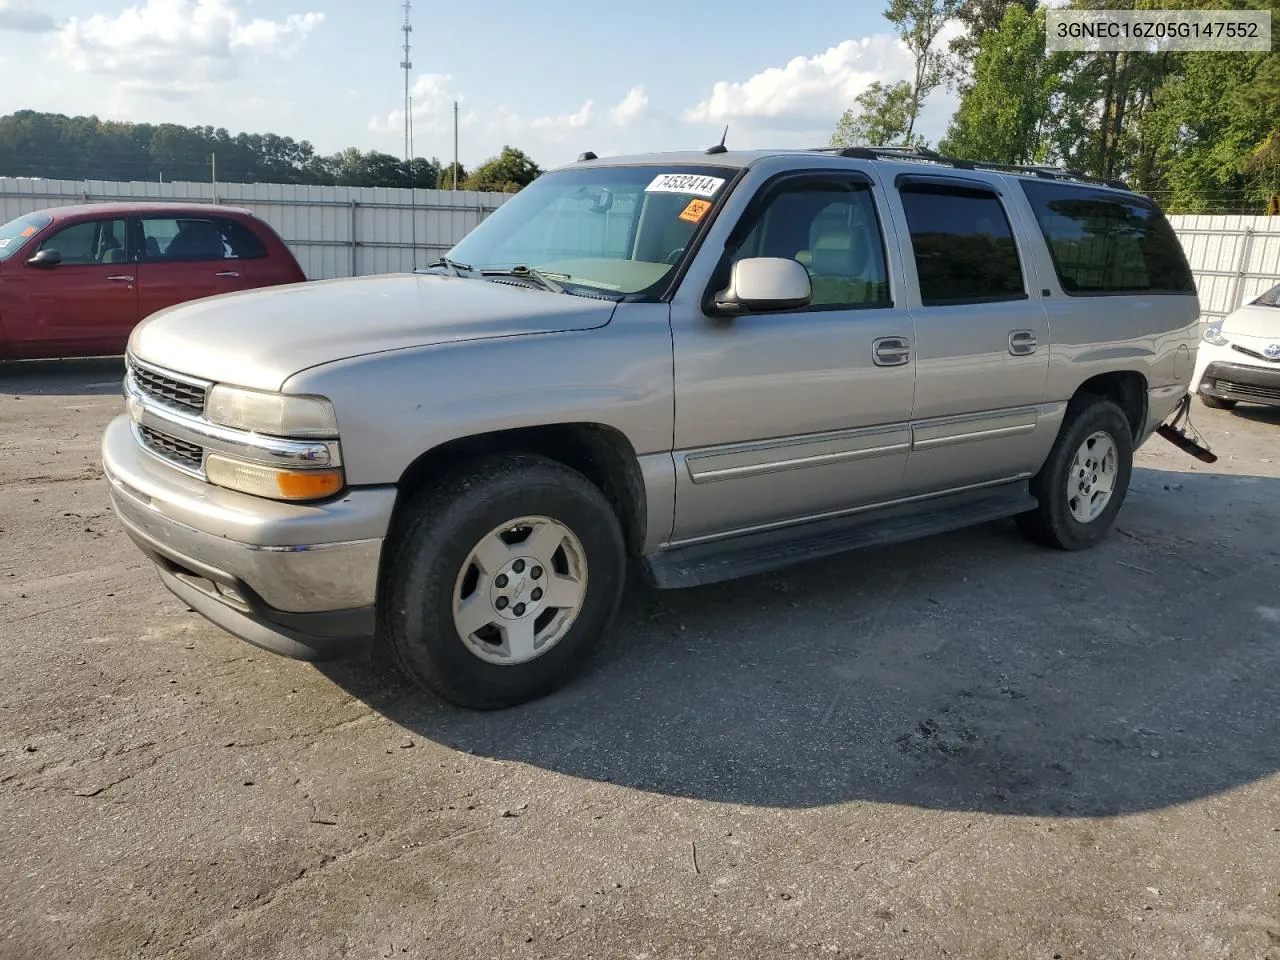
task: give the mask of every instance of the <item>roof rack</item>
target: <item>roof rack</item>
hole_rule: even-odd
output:
[[[1094,177],[1079,171],[1058,166],[1006,164],[944,156],[928,148],[917,147],[845,146],[811,147],[809,152],[831,153],[837,156],[853,159],[902,159],[928,162],[968,170],[978,169],[1023,174],[1030,174],[1043,179],[1070,180],[1102,185],[1117,189],[1130,190],[1128,184],[1118,179]]]

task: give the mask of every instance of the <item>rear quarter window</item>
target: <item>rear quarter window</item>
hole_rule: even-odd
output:
[[[1195,284],[1187,261],[1172,227],[1154,204],[1133,196],[1055,183],[1023,181],[1022,186],[1046,241],[1062,288],[1070,296],[1156,293],[1195,294]]]

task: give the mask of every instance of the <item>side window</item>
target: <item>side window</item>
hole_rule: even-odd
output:
[[[267,248],[259,236],[248,225],[236,220],[215,218],[214,222],[222,236],[230,257],[241,259],[256,259],[268,256]]]
[[[210,218],[143,217],[142,224],[146,259],[164,262],[183,261],[221,260],[231,256],[230,248],[223,236]]]
[[[764,205],[734,232],[743,238],[733,251],[728,265],[751,257],[776,257],[792,259],[804,265],[810,276],[813,294],[810,307],[829,308],[883,307],[891,305],[883,240],[868,184],[850,181],[805,180],[784,184],[769,195]]]
[[[996,194],[985,189],[928,183],[903,185],[900,192],[910,233],[923,305],[937,305],[990,302],[1026,298],[1026,292],[1016,245],[1007,216]]]
[[[1194,294],[1194,280],[1173,229],[1156,207],[1142,200],[1113,193],[1061,184],[1026,181],[1022,184],[1047,243],[1063,290],[1069,294],[1173,293]]]
[[[63,265],[109,264],[124,263],[126,259],[126,228],[124,219],[86,221],[74,224],[57,231],[41,243],[40,249],[54,249],[60,256]]]

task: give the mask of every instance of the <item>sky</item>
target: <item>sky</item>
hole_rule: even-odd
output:
[[[729,147],[800,147],[826,144],[839,116],[871,82],[909,79],[912,61],[874,0],[806,0],[803,6],[760,0],[648,0],[643,4],[577,0],[493,0],[480,4],[416,0],[410,10],[414,154],[453,159],[453,100],[459,103],[459,158],[468,168],[512,144],[546,167],[568,162],[587,149],[602,156],[651,150],[696,149],[718,142],[727,124]],[[26,109],[131,121],[224,127],[232,132],[273,133],[309,141],[323,154],[350,146],[404,155],[403,0],[0,0],[0,114]],[[942,136],[957,101],[944,87],[927,101],[917,128],[934,144]]]

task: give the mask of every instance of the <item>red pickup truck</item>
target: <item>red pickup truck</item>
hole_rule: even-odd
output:
[[[63,206],[26,214],[0,226],[0,360],[95,356],[122,354],[134,325],[154,312],[178,303],[240,290],[305,281],[305,275],[290,250],[270,226],[243,209],[214,205],[137,202]]]

